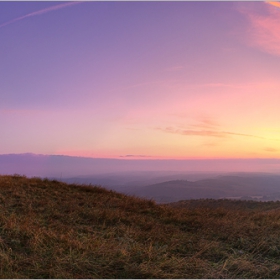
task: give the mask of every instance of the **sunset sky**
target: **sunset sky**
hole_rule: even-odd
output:
[[[0,2],[0,154],[17,153],[28,153],[112,158],[183,159],[218,158],[280,158],[280,8],[278,3],[258,2],[36,2]]]

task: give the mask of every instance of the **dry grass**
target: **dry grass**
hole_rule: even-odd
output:
[[[270,211],[280,207],[280,203],[256,203],[252,206],[248,201],[234,207],[231,201],[199,201],[176,205],[157,205],[152,201],[127,196],[98,187],[68,185],[64,183],[36,178],[28,178],[16,176],[0,176],[0,278],[280,278],[280,210]]]

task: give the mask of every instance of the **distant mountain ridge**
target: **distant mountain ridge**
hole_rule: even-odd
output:
[[[215,178],[199,180],[194,182],[192,182],[185,180],[176,180],[159,183],[137,188],[126,192],[130,194],[146,198],[151,198],[158,202],[165,203],[174,202],[182,200],[211,198],[216,199],[226,198],[247,199],[254,199],[262,201],[276,200],[280,200],[280,175],[264,175],[260,176],[245,177],[237,176],[220,176]]]

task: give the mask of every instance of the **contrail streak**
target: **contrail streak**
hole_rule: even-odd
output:
[[[1,28],[8,25],[24,19],[26,18],[35,16],[47,13],[52,11],[61,9],[67,7],[72,6],[83,2],[67,2],[69,3],[65,3],[58,5],[50,7],[37,11],[30,13],[20,17],[14,19],[1,24],[0,27]]]

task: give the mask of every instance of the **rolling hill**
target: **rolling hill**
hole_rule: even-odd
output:
[[[125,195],[99,187],[68,184],[52,180],[19,176],[0,176],[0,278],[138,278],[280,278],[279,248],[280,240],[279,234],[280,226],[280,202],[253,202],[222,200],[193,200],[167,205],[159,205],[152,201]]]

